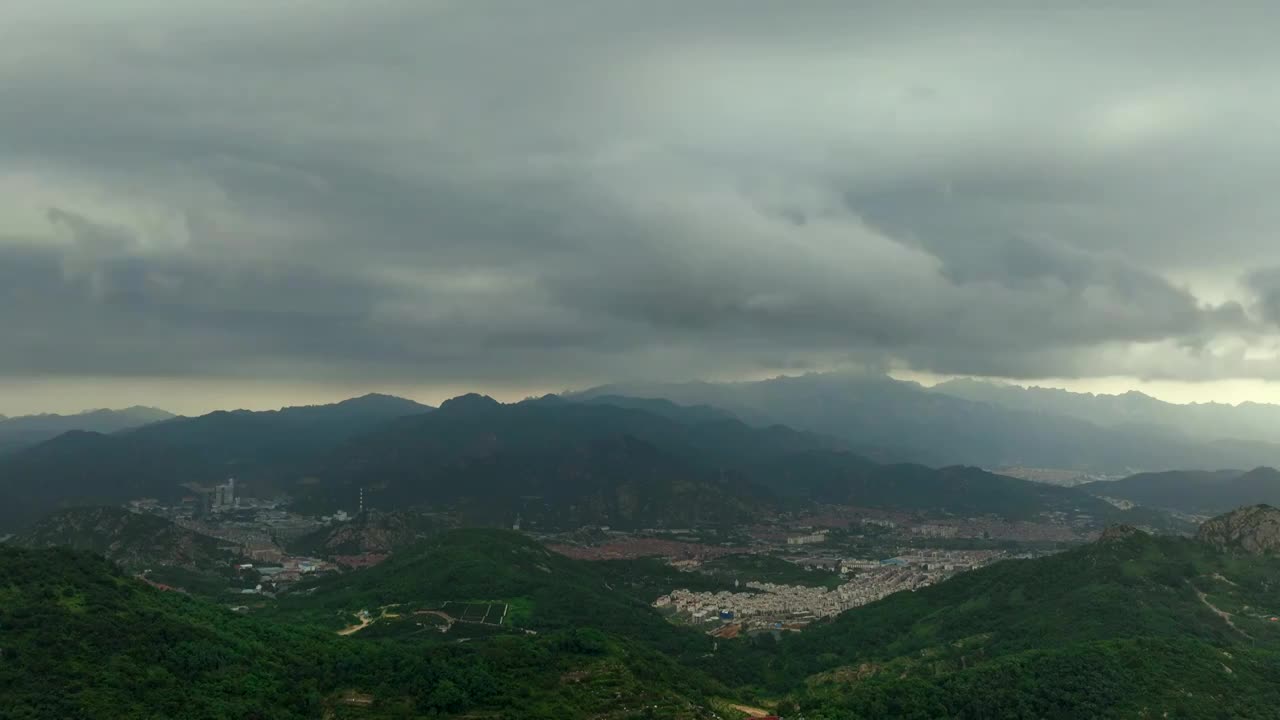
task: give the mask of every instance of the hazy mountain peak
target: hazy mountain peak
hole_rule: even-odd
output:
[[[557,405],[564,404],[570,402],[560,395],[551,393],[536,397],[529,397],[522,401],[522,404]]]
[[[336,403],[336,407],[353,408],[400,409],[406,411],[407,414],[431,410],[430,406],[424,405],[408,399],[397,396],[379,393],[370,393],[365,395],[349,399]]]
[[[0,418],[0,453],[34,445],[70,431],[88,431],[98,433],[111,433],[133,429],[174,418],[170,412],[151,407],[135,406],[119,410],[107,409],[86,410],[73,415],[45,414],[5,418]]]
[[[502,406],[500,402],[489,396],[476,393],[469,393],[447,400],[441,404],[440,410],[444,411],[457,412],[461,411],[466,412],[485,411]]]

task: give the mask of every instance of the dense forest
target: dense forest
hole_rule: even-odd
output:
[[[1267,717],[1280,695],[1280,627],[1269,619],[1278,608],[1274,589],[1280,582],[1280,560],[1270,557],[1227,555],[1196,541],[1134,532],[1041,560],[1003,562],[919,591],[895,595],[778,642],[767,636],[730,646],[706,670],[732,686],[757,685],[761,697],[785,695],[811,717],[1060,717],[1130,716],[1159,707],[1175,716],[1210,717]],[[1000,692],[976,692],[989,684]]]
[[[247,616],[199,599],[153,589],[123,574],[106,560],[74,550],[0,548],[0,689],[11,717],[311,718],[322,715],[382,718],[497,714],[504,717],[712,717],[738,701],[808,718],[1161,717],[1265,718],[1280,702],[1280,626],[1272,621],[1280,558],[1224,552],[1194,540],[1119,531],[1093,544],[1041,560],[1005,561],[916,592],[900,593],[799,632],[719,641],[661,618],[646,599],[689,581],[667,566],[651,561],[592,563],[564,558],[513,532],[463,529],[431,538],[375,568],[314,582]],[[495,609],[487,622],[437,624],[449,605]],[[728,575],[698,575],[704,589],[727,588]]]
[[[481,709],[532,718],[578,717],[616,707],[620,717],[699,717],[716,684],[632,638],[608,630],[607,612],[577,626],[529,634],[513,631],[462,644],[435,633],[393,638],[342,637],[303,618],[241,616],[223,607],[175,593],[161,592],[121,574],[111,563],[88,554],[58,549],[37,551],[0,547],[0,691],[7,718],[38,720],[57,717],[213,719],[232,718],[316,718],[328,712],[359,717],[396,718],[448,715]]]

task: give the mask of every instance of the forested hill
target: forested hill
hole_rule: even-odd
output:
[[[1052,512],[1087,524],[1125,516],[1108,503],[1082,492],[995,475],[976,468],[878,464],[848,451],[838,439],[779,426],[756,427],[700,409],[621,399],[575,403],[552,397],[507,406],[477,395],[446,403],[435,413],[404,418],[345,444],[315,466],[316,491],[352,497],[358,484],[373,482],[371,497],[390,506],[411,503],[459,505],[481,520],[509,522],[518,516],[535,527],[580,525],[586,521],[624,527],[740,521],[758,512],[817,502],[966,517],[992,515],[1011,520],[1031,520]],[[1161,524],[1157,515],[1147,512],[1140,522]]]
[[[736,420],[695,416],[676,420],[677,413],[660,414],[612,405],[566,403],[554,397],[507,405],[477,395],[448,401],[434,414],[405,418],[341,446],[317,460],[311,473],[320,480],[313,492],[350,497],[358,486],[366,486],[366,497],[378,505],[427,504],[457,506],[472,521],[507,524],[519,515],[536,526],[575,527],[588,522],[627,527],[742,522],[774,501],[745,477],[741,469],[747,461],[794,449],[828,447],[832,441],[782,428],[752,428]]]
[[[1100,717],[1269,718],[1280,701],[1280,623],[1274,622],[1280,559],[1245,536],[1278,527],[1271,508],[1250,508],[1222,519],[1217,526],[1231,542],[1223,548],[1184,538],[1152,537],[1131,528],[1113,528],[1099,542],[1041,560],[1005,561],[914,592],[899,593],[798,633],[714,642],[703,633],[666,622],[642,600],[629,595],[610,566],[563,558],[509,531],[467,530],[445,533],[372,569],[319,581],[280,598],[278,606],[243,616],[200,600],[148,588],[100,558],[67,550],[26,550],[0,545],[0,689],[7,717],[315,718],[489,717],[556,718],[725,718],[729,702],[775,704],[785,717],[831,720],[883,718]],[[450,612],[467,618],[473,608],[490,621],[427,623]],[[341,636],[333,631],[354,620],[362,610],[361,631]]]
[[[805,718],[948,717],[1234,717],[1271,717],[1280,697],[1280,625],[1270,620],[1280,609],[1274,589],[1280,582],[1280,557],[1229,555],[1207,544],[1184,538],[1153,537],[1131,529],[1107,534],[1097,543],[1041,560],[1005,561],[913,593],[900,593],[775,644],[768,640],[734,646],[707,668],[729,683],[762,682],[803,709]]]
[[[687,646],[698,652],[708,652],[710,641],[667,623],[644,601],[611,587],[608,576],[594,563],[566,558],[513,531],[484,529],[454,530],[398,552],[384,563],[364,571],[325,579],[281,597],[280,610],[287,615],[296,611],[310,617],[336,617],[340,612],[394,605],[405,608],[436,607],[447,601],[478,600],[506,603],[514,607],[508,621],[515,627],[545,632],[587,627],[636,638],[675,654]]]
[[[70,550],[27,550],[0,545],[0,691],[6,720],[45,720],[49,718],[164,718],[171,720],[222,718],[312,719],[322,717],[385,720],[415,717],[518,717],[536,720],[589,717],[611,720],[637,717],[714,718],[710,700],[730,691],[636,638],[610,631],[611,620],[600,611],[566,629],[530,635],[517,630],[463,644],[435,632],[390,641],[339,636],[330,629],[290,619],[241,616],[223,607],[175,593],[163,593],[124,575],[104,559]],[[621,608],[632,615],[648,614],[646,630],[681,637],[705,654],[710,641],[699,633],[669,626],[641,604]],[[588,591],[569,577],[560,583],[565,594],[550,596],[569,617],[574,592]],[[490,596],[503,588],[494,584],[456,589]],[[495,538],[474,536],[477,553],[493,547]],[[607,592],[595,582],[594,600]]]
[[[1099,499],[1073,489],[1025,481],[995,474],[973,467],[955,466],[936,469],[914,464],[879,464],[849,453],[824,451],[784,455],[751,468],[751,474],[767,487],[785,495],[797,495],[822,502],[909,511],[935,512],[960,516],[995,515],[1006,519],[1031,520],[1047,512],[1059,512],[1069,517],[1088,515],[1100,519],[1120,515],[1114,507]]]
[[[111,434],[75,431],[0,458],[0,528],[20,527],[59,507],[117,503],[144,496],[172,499],[191,492],[183,484],[213,484],[234,475],[246,489],[267,495],[288,488],[300,478],[303,464],[318,453],[392,419],[432,409],[405,399],[371,395],[330,405],[287,408],[268,412],[218,412],[194,418],[175,418],[129,431]]]
[[[1247,472],[1236,470],[1204,471],[1177,471],[1138,474],[1117,481],[1086,483],[1078,488],[1095,495],[1126,500],[1146,506],[1171,509],[1198,515],[1211,515],[1224,512],[1242,505],[1261,503],[1280,505],[1280,471],[1267,467],[1260,467]]]

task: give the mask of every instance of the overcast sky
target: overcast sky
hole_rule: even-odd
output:
[[[146,403],[184,412],[326,400],[370,390],[398,391],[429,401],[472,387],[505,397],[627,379],[746,378],[850,366],[880,367],[908,377],[988,376],[1090,389],[1148,388],[1171,400],[1280,400],[1280,201],[1280,95],[1280,11],[1230,10],[1219,4],[1026,3],[703,0],[488,2],[484,0],[7,0],[0,24],[0,413]]]

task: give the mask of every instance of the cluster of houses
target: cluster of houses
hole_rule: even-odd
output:
[[[897,592],[914,590],[940,581],[955,574],[990,562],[1000,555],[992,552],[957,553],[942,551],[933,551],[883,562],[866,562],[849,581],[835,588],[796,586],[748,581],[745,592],[696,592],[681,588],[659,598],[652,603],[656,608],[669,610],[694,623],[740,623],[753,628],[775,628],[803,624],[813,620],[835,616],[847,610],[870,603]]]
[[[771,583],[747,582],[746,587],[750,592],[696,592],[680,589],[658,598],[653,604],[657,609],[670,608],[694,622],[742,622],[750,625],[794,624],[834,616],[844,611],[873,601],[898,591],[914,589],[930,582],[928,574],[907,568],[886,567],[858,577],[856,581],[844,584],[833,590],[822,587],[779,585]]]
[[[285,556],[276,564],[264,565],[249,563],[238,564],[235,569],[243,576],[252,577],[256,575],[260,581],[255,587],[242,590],[243,594],[270,594],[315,573],[337,572],[338,568],[336,564],[316,558]]]

